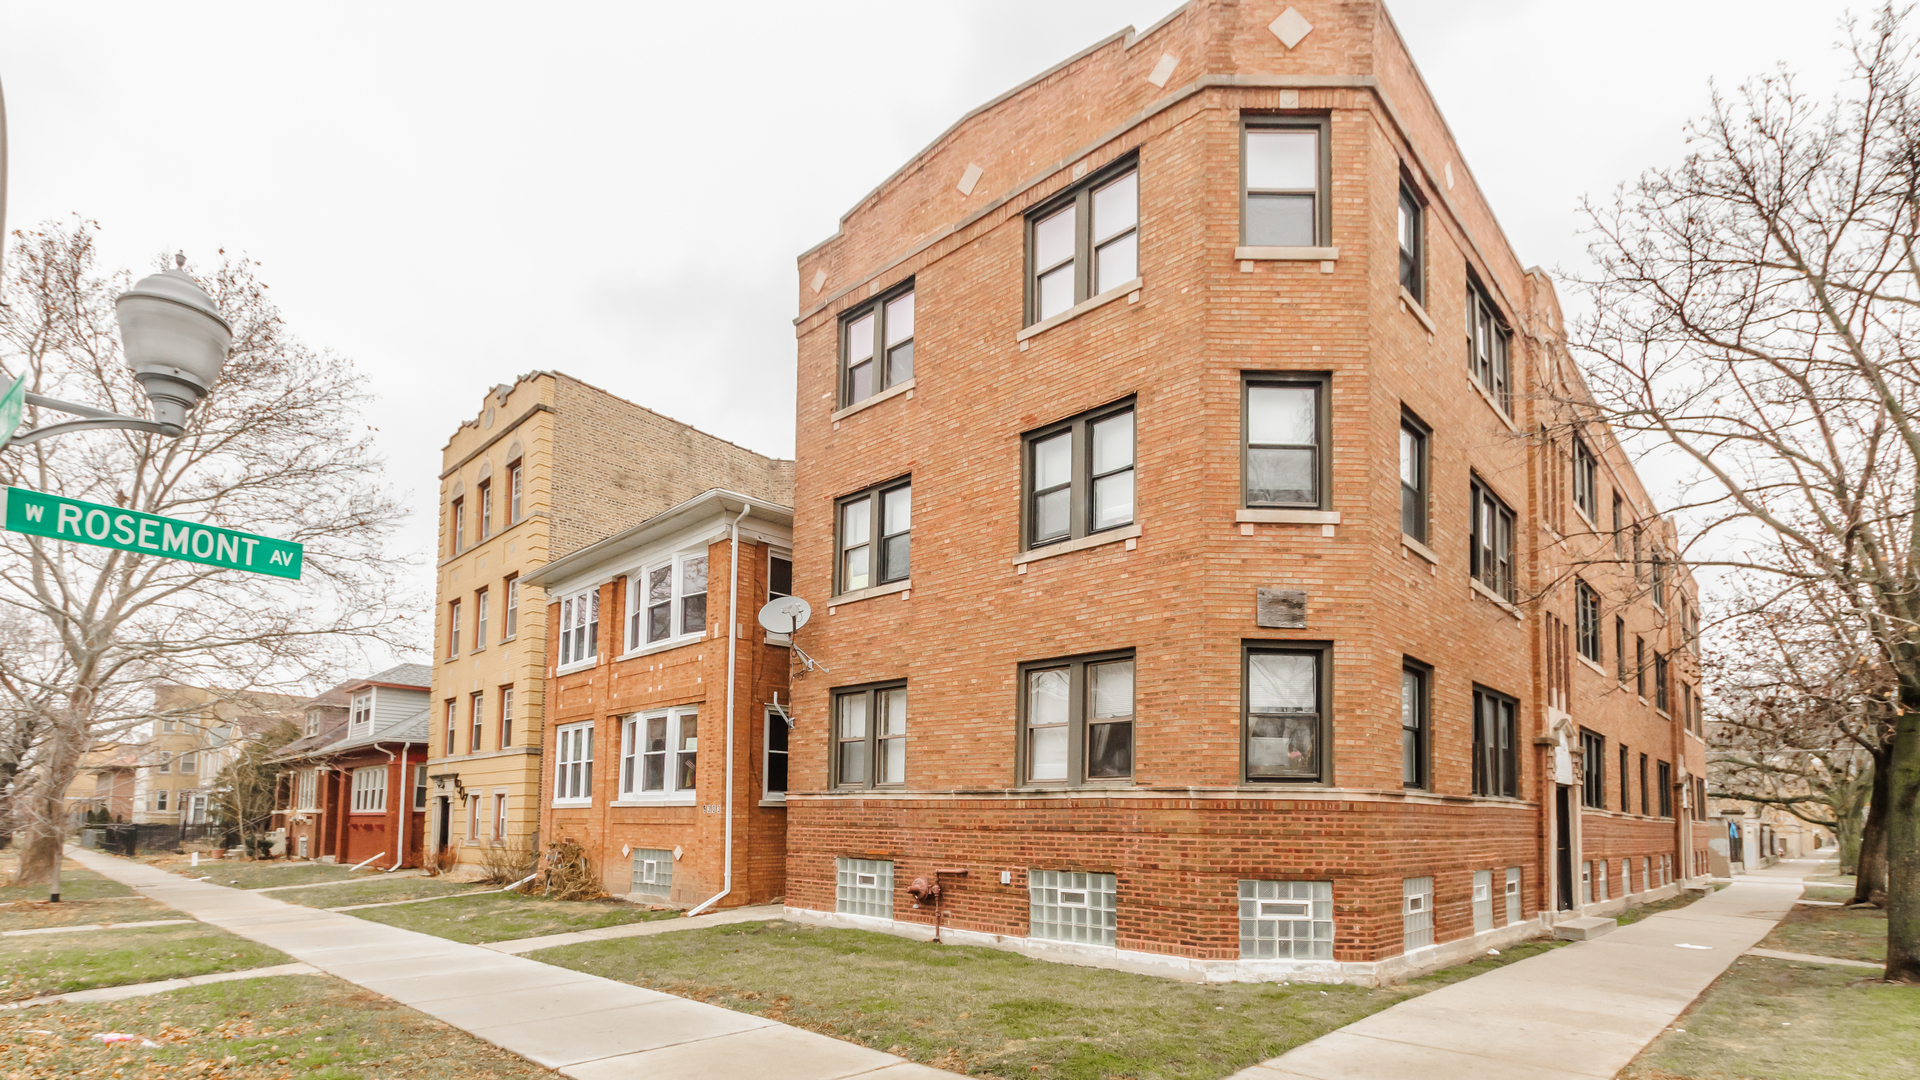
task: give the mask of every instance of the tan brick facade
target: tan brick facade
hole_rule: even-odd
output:
[[[1565,350],[1551,284],[1514,257],[1383,10],[1373,3],[1293,2],[1315,29],[1290,50],[1267,27],[1288,3],[1196,0],[1143,37],[1114,37],[964,119],[848,214],[837,236],[800,257],[795,590],[816,608],[798,642],[833,670],[796,675],[787,883],[790,907],[835,913],[837,859],[891,861],[896,923],[931,922],[905,886],[946,867],[944,920],[978,934],[1029,937],[1029,871],[1112,873],[1117,879],[1115,949],[1191,961],[1239,961],[1238,881],[1331,881],[1335,913],[1332,963],[1216,968],[1240,976],[1369,977],[1528,933],[1500,913],[1475,937],[1473,874],[1520,868],[1522,923],[1556,911],[1555,757],[1563,737],[1577,778],[1579,737],[1558,715],[1699,777],[1700,741],[1615,686],[1611,624],[1617,612],[1661,654],[1681,654],[1678,629],[1610,559],[1611,530],[1550,528],[1549,509],[1565,502]],[[1022,664],[1116,651],[1135,661],[1131,780],[1079,787],[1026,781],[1020,770]],[[1139,173],[1138,283],[1038,332],[1027,330],[1028,213],[1133,155]],[[1132,527],[1050,551],[1024,551],[1025,433],[1130,398],[1136,423]],[[1304,513],[1249,512],[1243,497],[1243,380],[1261,373],[1325,378],[1326,506]],[[1245,648],[1265,643],[1325,644],[1330,719],[1319,781],[1249,783],[1244,738]],[[1246,117],[1325,118],[1324,242],[1292,249],[1241,250],[1241,143]],[[836,599],[836,499],[908,475],[912,483],[912,573],[904,589]],[[909,700],[904,784],[890,790],[835,789],[829,735],[835,690],[904,679]],[[858,409],[843,407],[843,317],[910,281],[916,300],[913,383]],[[1572,863],[1669,852],[1680,876],[1685,822],[1579,808],[1575,782]],[[1516,608],[1471,584],[1469,498],[1475,478],[1515,511]],[[1518,701],[1518,798],[1473,795],[1472,722],[1477,687]],[[1465,371],[1469,281],[1478,281],[1512,337],[1513,402],[1503,413]],[[1397,459],[1403,414],[1430,426],[1428,543],[1403,543]],[[1428,777],[1417,791],[1402,785],[1400,686],[1407,660],[1431,667]],[[1602,591],[1606,658],[1599,673],[1548,646],[1550,619],[1574,626],[1573,576]],[[1424,204],[1424,309],[1399,287],[1396,207],[1403,176]],[[1404,882],[1433,877],[1434,951],[1402,960]],[[1617,446],[1589,431],[1601,458],[1600,513],[1615,489],[1651,529],[1653,509]],[[1257,589],[1305,592],[1304,627],[1258,626]],[[1148,76],[1175,58],[1164,87]]]

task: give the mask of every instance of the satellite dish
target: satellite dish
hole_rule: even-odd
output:
[[[811,605],[797,595],[772,599],[760,609],[757,616],[759,624],[770,633],[789,635],[807,623],[811,614]]]

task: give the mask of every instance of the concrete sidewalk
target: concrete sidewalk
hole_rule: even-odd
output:
[[[1772,930],[1801,894],[1801,878],[1825,861],[1824,857],[1789,862],[1738,878],[1730,886],[1684,908],[1655,915],[1592,940],[1577,942],[1401,1003],[1234,1075],[1233,1080],[1379,1080],[1417,1076],[1425,1080],[1584,1080],[1615,1077],[1739,956]]]
[[[189,879],[144,865],[70,848],[66,857],[187,914],[283,952],[318,969],[431,1015],[511,1052],[580,1080],[643,1076],[651,1080],[758,1080],[775,1076],[790,1080],[935,1080],[955,1075],[769,1020],[482,948]]]

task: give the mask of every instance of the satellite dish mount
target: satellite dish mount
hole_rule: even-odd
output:
[[[811,615],[811,606],[805,599],[795,596],[773,598],[758,611],[757,620],[767,632],[788,637],[789,645],[802,661],[810,673],[816,666],[830,673],[831,669],[812,658],[791,639],[798,629],[806,625]]]

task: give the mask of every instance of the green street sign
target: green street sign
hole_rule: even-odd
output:
[[[29,376],[24,372],[0,398],[0,449],[4,449],[23,420],[25,403],[24,399]]]
[[[295,580],[301,575],[303,548],[300,544],[160,516],[10,487],[6,489],[5,529],[16,532]]]

